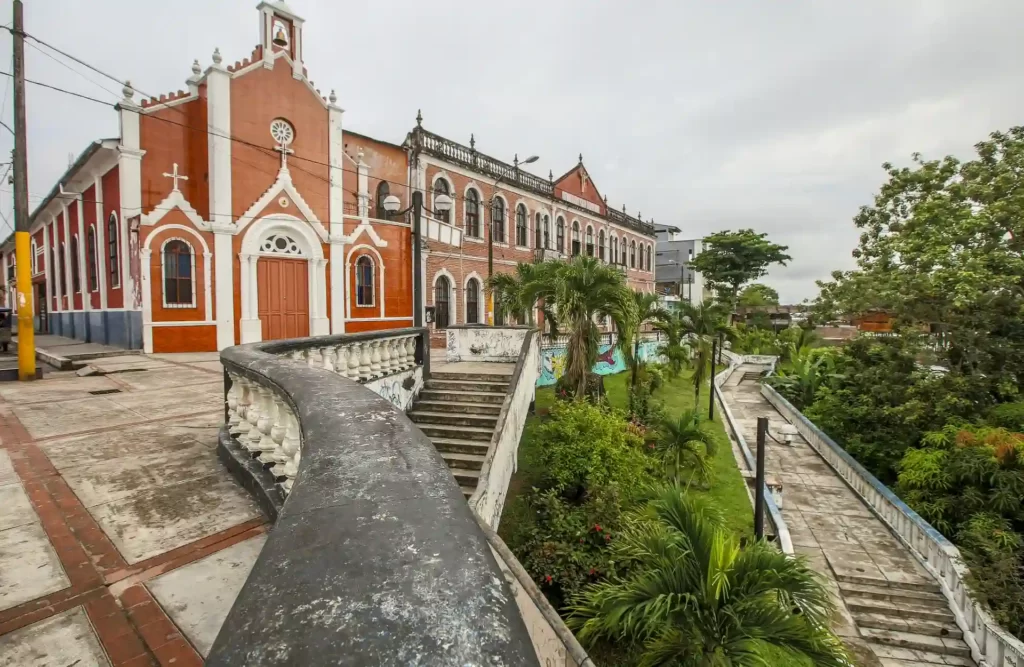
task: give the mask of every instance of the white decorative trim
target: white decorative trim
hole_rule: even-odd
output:
[[[368,235],[376,247],[387,247],[389,243],[380,237],[368,219],[360,219],[360,223],[353,231],[350,236],[344,238],[343,241],[347,243],[356,243],[360,236],[364,233]]]
[[[216,326],[216,321],[162,321],[160,322],[154,322],[149,325],[154,328],[175,327],[185,327],[208,326]]]
[[[276,180],[264,193],[243,215],[237,222],[237,228],[239,232],[245,229],[266,207],[272,203],[279,194],[283,193],[287,194],[308,222],[316,231],[323,242],[328,242],[328,233],[315,214],[296,189],[291,180],[290,174],[287,168],[281,168]]]
[[[518,217],[518,210],[521,205],[525,210],[526,242],[520,246],[518,238],[509,240],[510,244],[514,243],[517,248],[522,249],[530,249],[531,237],[531,211],[526,201],[522,199],[518,199],[513,209],[513,217],[514,221],[512,227],[517,233]]]
[[[452,224],[452,221],[456,219],[456,203],[455,196],[456,191],[453,180],[447,174],[443,169],[435,174],[431,182],[429,191],[430,197],[429,216],[442,222],[446,222],[436,217],[436,207],[434,202],[435,196],[435,189],[437,182],[442,180],[448,185],[448,196],[452,198],[452,208],[448,213],[449,220],[445,224]]]
[[[436,315],[436,306],[435,299],[437,283],[439,277],[443,276],[448,279],[449,287],[449,319],[448,326],[459,325],[458,316],[459,311],[458,292],[456,285],[458,284],[453,275],[445,268],[441,268],[435,274],[431,282],[430,303],[435,306],[435,317]],[[437,328],[435,320],[435,329]]]
[[[115,256],[115,260],[118,264],[117,279],[116,283],[112,281],[110,285],[110,289],[120,289],[122,281],[120,259],[122,251],[120,234],[118,233],[114,240],[116,248]],[[107,228],[106,230],[109,234],[110,218],[114,217],[114,228],[115,232],[119,232],[120,224],[117,211],[112,210],[109,216],[106,216],[104,223]],[[109,246],[108,246],[104,262],[106,271],[109,272]]]
[[[469,325],[469,313],[468,286],[470,280],[477,280],[479,288],[477,299],[477,324],[484,324],[486,318],[485,291],[486,287],[482,278],[476,271],[472,271],[465,276],[463,283],[463,322]]]
[[[192,244],[180,237],[169,237],[164,240],[160,247],[161,285],[161,297],[163,307],[167,309],[191,309],[197,307],[196,292],[196,286],[197,278],[196,271],[195,250]],[[168,303],[165,289],[166,283],[166,261],[165,252],[167,244],[174,241],[179,241],[187,246],[189,250],[190,262],[191,301],[188,303]]]
[[[502,199],[504,210],[504,222],[503,220],[504,234],[502,240],[493,242],[496,245],[504,245],[505,248],[509,242],[509,224],[511,213],[508,201],[505,196],[500,193],[495,193],[488,200],[486,206],[486,224],[489,225],[488,230],[488,234],[493,234],[492,218],[493,214],[493,204],[495,199]]]
[[[356,276],[355,285],[355,306],[358,308],[371,308],[376,306],[376,300],[377,286],[374,284],[377,273],[376,269],[377,265],[373,257],[364,252],[359,255],[353,265],[355,269]],[[359,304],[359,263],[364,257],[370,262],[371,270],[370,284],[373,289],[371,291],[371,302],[367,304]]]
[[[374,247],[364,244],[360,244],[352,247],[345,257],[344,272],[344,284],[347,318],[352,320],[352,309],[355,299],[351,298],[352,294],[351,276],[353,264],[352,259],[353,255],[360,251],[367,251],[360,254],[370,254],[372,259],[376,258],[376,265],[379,269],[375,276],[379,275],[379,290],[381,295],[380,304],[380,317],[385,317],[385,308],[386,296],[384,279],[386,268],[382,256]]]
[[[149,213],[141,215],[141,224],[145,226],[153,226],[157,224],[174,208],[181,210],[193,225],[204,231],[211,231],[212,227],[210,223],[204,221],[184,197],[180,190],[175,189],[161,202]]]
[[[486,229],[487,221],[487,203],[483,200],[482,189],[472,180],[464,187],[462,203],[462,218],[464,235],[463,238],[475,242],[481,242],[485,239],[483,233]],[[476,191],[477,195],[477,220],[479,236],[473,236],[468,233],[467,207],[466,202],[470,190]]]

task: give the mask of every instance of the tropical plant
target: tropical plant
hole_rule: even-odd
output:
[[[839,639],[828,628],[832,609],[829,594],[818,577],[802,558],[791,559],[763,540],[740,548],[724,527],[721,514],[710,505],[690,496],[676,485],[658,491],[643,511],[630,515],[619,538],[612,543],[611,555],[624,572],[589,586],[571,608],[569,623],[583,643],[590,645],[603,640],[638,647],[641,666],[681,665],[686,666],[769,665],[766,653],[775,649],[812,661],[814,665],[844,667],[852,665]]]
[[[717,336],[723,337],[731,331],[725,321],[725,310],[721,305],[705,302],[695,305],[684,301],[680,306],[686,331],[690,336],[692,343],[692,359],[693,373],[692,379],[695,390],[695,404],[699,405],[701,386],[708,382],[708,377],[714,375],[712,352],[712,340]],[[714,400],[713,393],[710,400]]]
[[[661,298],[658,294],[642,292],[634,290],[632,294],[635,307],[633,311],[635,319],[630,324],[630,330],[626,332],[619,330],[619,337],[626,336],[627,343],[623,350],[627,365],[631,368],[631,386],[636,387],[638,374],[640,364],[639,357],[640,331],[645,323],[662,318],[666,312],[661,305]],[[632,346],[627,344],[632,338]]]
[[[736,303],[740,288],[745,284],[766,275],[768,266],[778,263],[784,265],[792,258],[785,253],[788,247],[772,243],[764,233],[759,234],[750,229],[742,229],[735,232],[722,231],[704,238],[704,250],[690,262],[691,267],[703,276],[707,285],[718,292],[719,296],[730,306]]]
[[[667,340],[661,347],[659,351],[666,359],[668,367],[672,376],[677,377],[690,359],[691,347],[683,342],[683,338],[689,331],[691,324],[681,309],[673,309],[662,312],[652,324],[654,328],[665,335]]]
[[[508,319],[515,319],[533,326],[535,320],[534,312],[540,299],[548,292],[547,287],[550,283],[549,276],[553,267],[545,263],[533,264],[520,262],[513,273],[497,273],[490,276],[487,281],[488,288],[493,296],[495,313],[503,315]]]
[[[826,384],[833,383],[840,378],[836,371],[836,365],[833,355],[822,354],[813,348],[806,347],[797,349],[792,343],[787,346],[788,361],[778,368],[777,373],[767,381],[799,409],[812,405],[820,387]]]
[[[680,480],[688,469],[705,483],[712,479],[714,471],[713,459],[717,452],[717,443],[712,432],[705,424],[700,410],[692,409],[681,413],[676,419],[665,419],[661,426],[661,437],[659,441],[659,448],[668,478]]]

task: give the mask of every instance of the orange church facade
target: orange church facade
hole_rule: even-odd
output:
[[[214,351],[239,343],[413,326],[415,309],[433,308],[439,319],[434,327],[488,321],[484,297],[488,228],[496,233],[494,271],[513,271],[517,262],[589,253],[622,266],[631,284],[647,291],[653,290],[653,226],[607,206],[581,162],[560,179],[542,179],[425,131],[419,122],[400,145],[343,130],[343,112],[333,91],[326,98],[314,87],[302,62],[303,21],[281,0],[258,4],[260,42],[247,59],[228,65],[216,50],[208,67],[194,63],[184,91],[139,101],[129,83],[117,108],[120,136],[92,142],[31,215],[34,310],[39,331],[151,352]],[[409,209],[412,191],[423,191],[421,302],[414,305],[412,214],[385,211],[383,199],[397,196],[400,209]],[[10,305],[14,250],[9,240],[0,246],[4,301]],[[454,201],[450,212],[439,211],[433,200],[444,192]]]

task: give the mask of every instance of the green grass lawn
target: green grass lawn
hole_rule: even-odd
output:
[[[709,491],[693,490],[694,495],[710,496],[725,515],[728,525],[739,538],[753,535],[753,512],[746,493],[745,484],[733,457],[730,444],[716,406],[715,419],[711,427],[718,445],[715,461],[715,476]],[[529,489],[541,477],[535,440],[531,435],[545,417],[555,401],[553,386],[536,390],[536,414],[528,417],[520,443],[518,455],[519,468],[511,480],[501,527],[508,521],[514,522],[518,509],[514,500],[521,490]],[[686,371],[676,379],[666,378],[665,383],[653,396],[664,405],[667,415],[671,418],[694,406],[694,391],[690,372]],[[608,399],[613,406],[623,409],[627,408],[629,372],[603,377]],[[709,396],[706,386],[700,396],[701,405],[706,412]]]

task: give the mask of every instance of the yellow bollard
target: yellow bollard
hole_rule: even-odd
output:
[[[19,380],[26,381],[36,379],[36,366],[33,319],[33,292],[31,280],[31,264],[30,233],[18,230],[15,234],[16,268],[16,301],[15,305],[18,321],[18,346]]]

